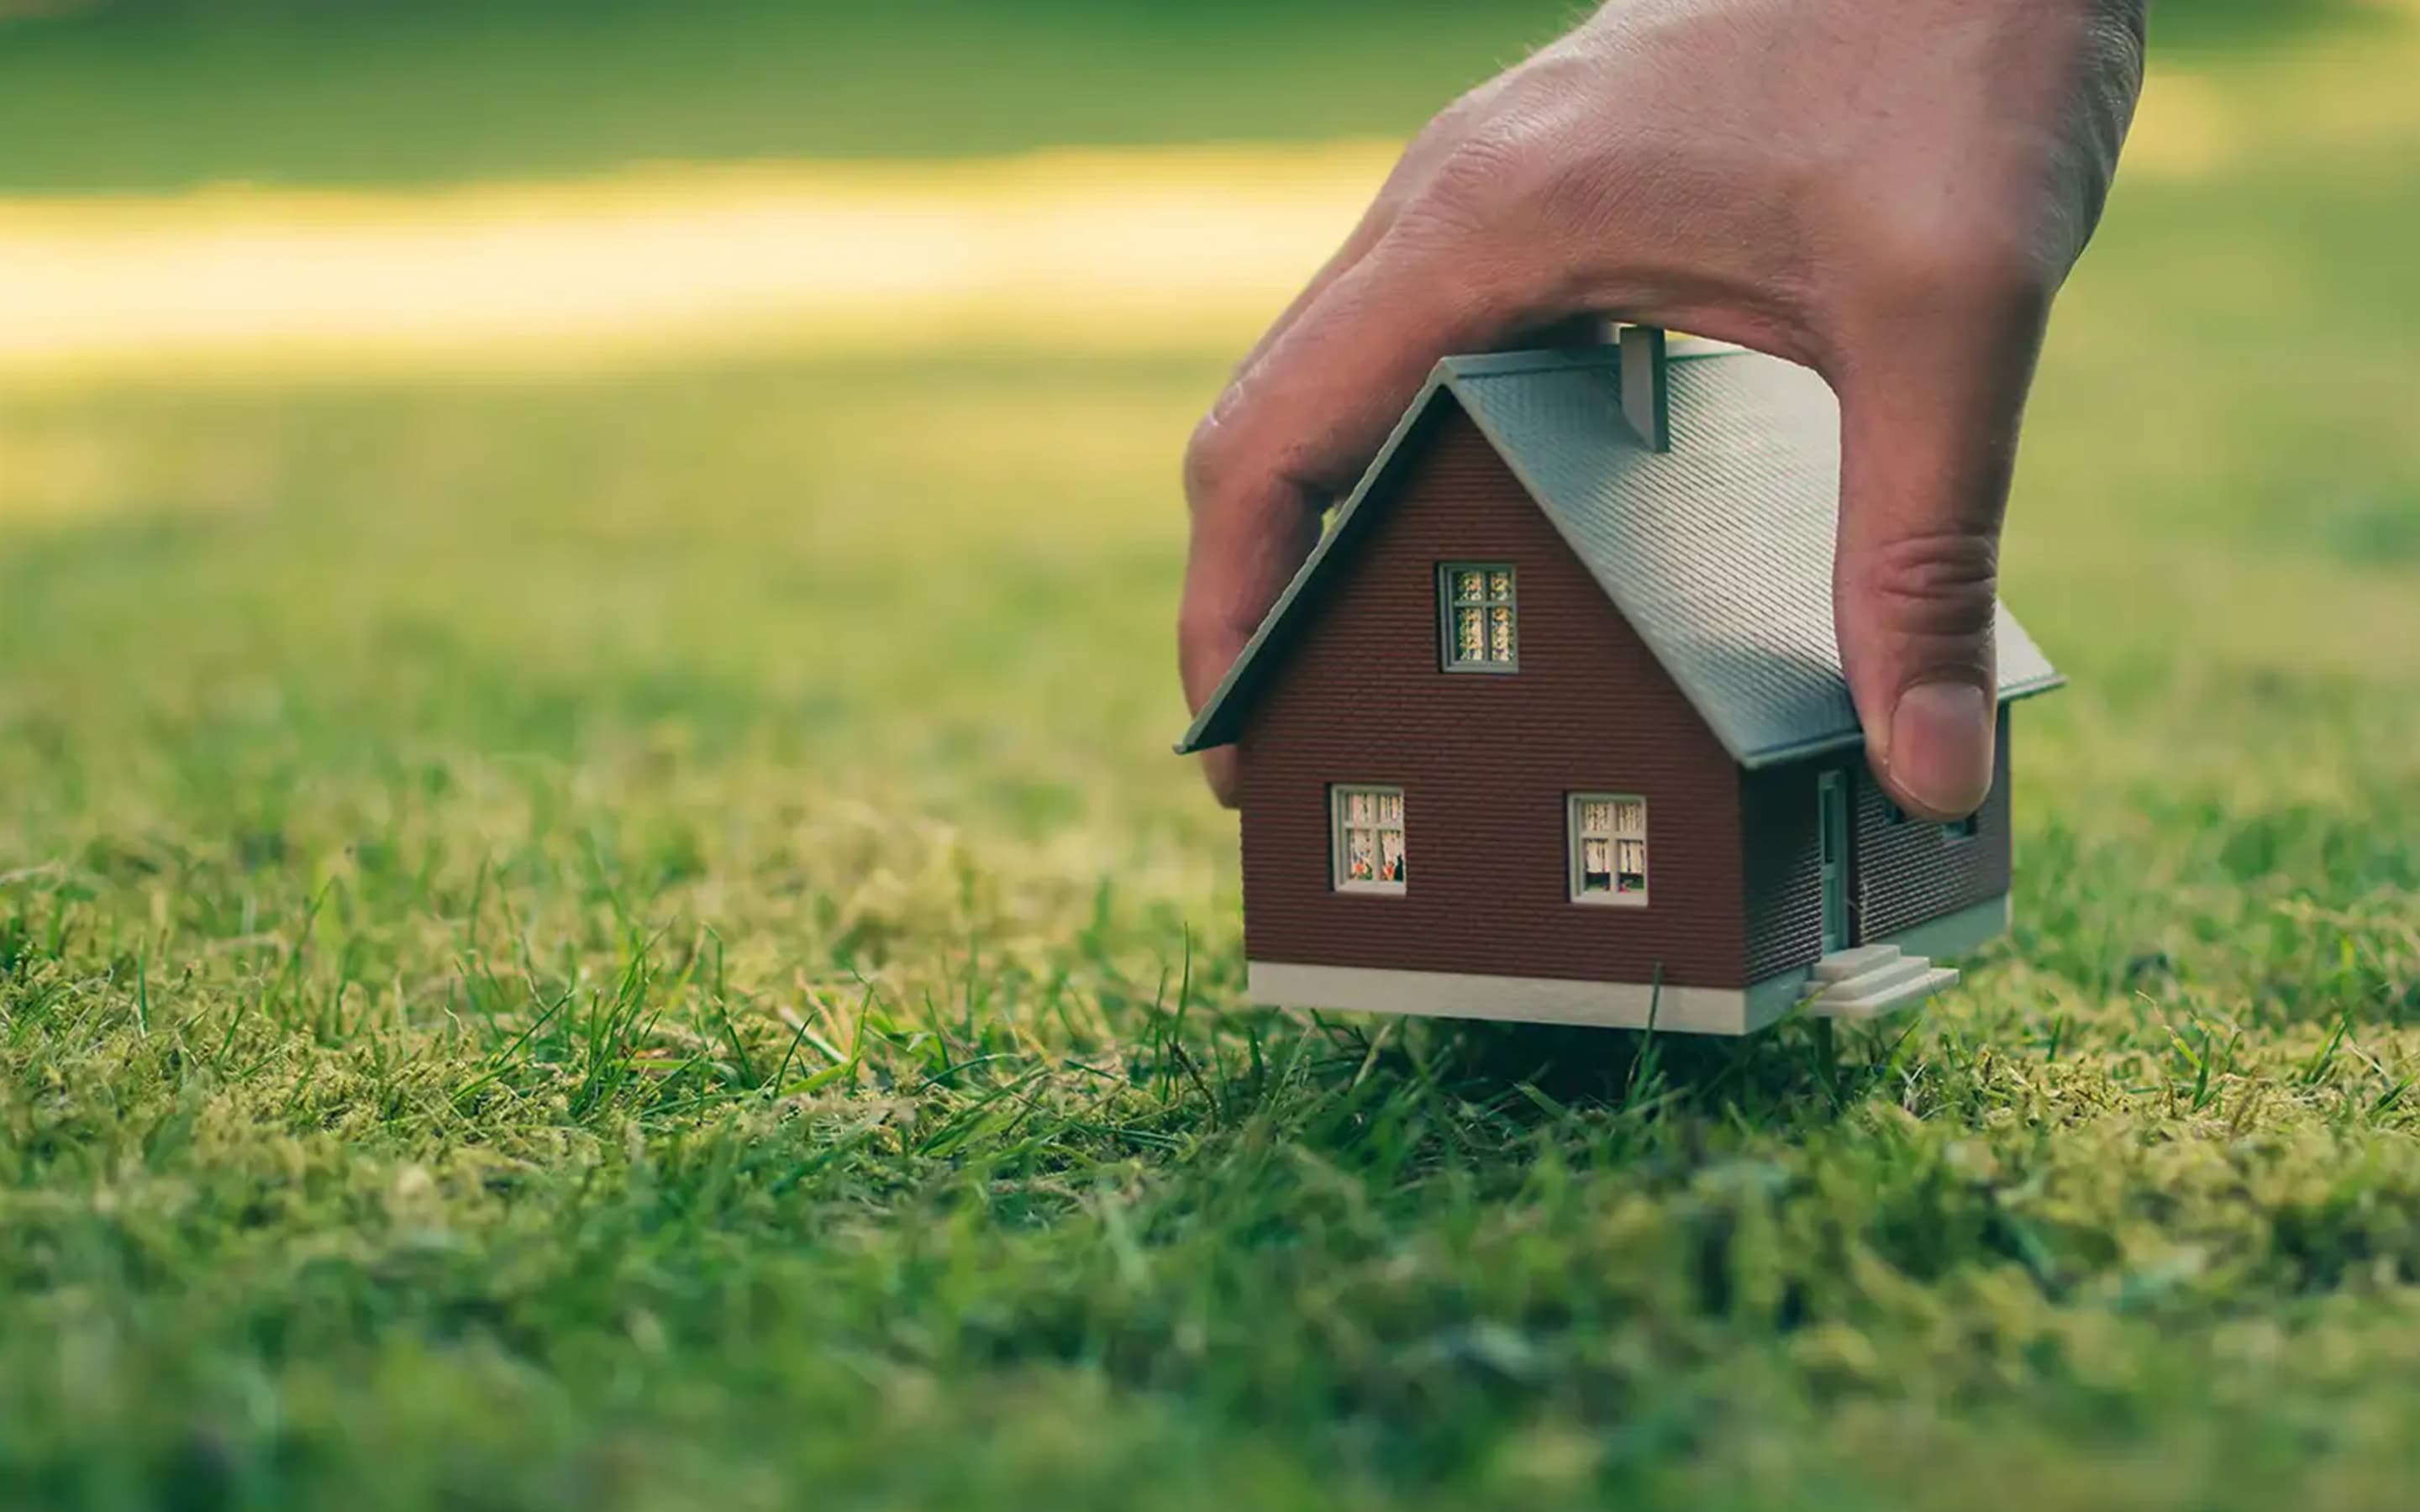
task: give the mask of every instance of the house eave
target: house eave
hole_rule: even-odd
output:
[[[1745,752],[1733,752],[1734,759],[1744,771],[1757,771],[1819,758],[1862,748],[1866,744],[1862,728],[1851,728],[1819,737]],[[2069,680],[2061,673],[2006,685],[1998,691],[1997,703],[2004,706],[2064,687]]]

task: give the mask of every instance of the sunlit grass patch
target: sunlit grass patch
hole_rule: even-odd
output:
[[[0,373],[23,381],[162,370],[359,375],[385,371],[566,373],[721,353],[801,349],[860,357],[988,348],[1047,353],[1223,351],[1247,339],[1348,231],[1394,157],[1388,142],[1351,141],[1306,146],[1078,151],[937,164],[657,168],[598,180],[372,193],[216,189],[167,195],[0,201]]]

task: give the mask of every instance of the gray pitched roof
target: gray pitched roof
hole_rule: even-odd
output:
[[[1781,360],[1713,344],[1675,342],[1668,371],[1671,450],[1649,451],[1621,417],[1619,355],[1612,347],[1446,359],[1441,363],[1312,555],[1270,611],[1177,748],[1187,752],[1233,742],[1265,665],[1274,630],[1328,569],[1418,421],[1448,395],[1459,402],[1735,760],[1751,768],[1859,743],[1862,737],[1837,652],[1831,592],[1839,459],[1837,403],[1817,375]],[[2000,700],[2046,691],[2063,681],[2004,605],[1995,622]]]

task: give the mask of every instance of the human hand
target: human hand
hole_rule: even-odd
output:
[[[1198,711],[1318,537],[1319,512],[1356,482],[1437,360],[1584,314],[1611,315],[1738,343],[1807,364],[1824,376],[1841,403],[1842,480],[1834,602],[1842,659],[1877,776],[1907,810],[1938,820],[1972,812],[1993,780],[1996,549],[2024,405],[2054,295],[2097,224],[2142,79],[2145,0],[1614,0],[1575,32],[1449,107],[1413,142],[1356,231],[1254,348],[1191,440],[1184,472],[1193,524],[1180,623],[1180,671]],[[1205,752],[1206,775],[1222,802],[1235,801],[1236,751]]]

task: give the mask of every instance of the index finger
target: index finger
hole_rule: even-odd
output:
[[[1441,356],[1491,344],[1502,330],[1493,303],[1434,255],[1411,251],[1389,238],[1336,276],[1235,378],[1195,435],[1187,457],[1186,481],[1192,528],[1179,626],[1180,670],[1189,705],[1198,713],[1318,538],[1320,513],[1358,478]],[[1206,753],[1206,772],[1221,802],[1234,802],[1235,766],[1232,748]]]

